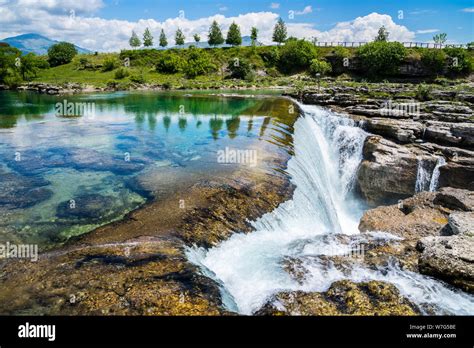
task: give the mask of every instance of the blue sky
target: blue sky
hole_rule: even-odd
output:
[[[232,16],[250,12],[271,11],[279,13],[283,17],[288,17],[289,11],[301,11],[307,6],[312,6],[312,12],[305,15],[304,20],[315,24],[316,28],[320,30],[328,30],[339,22],[352,20],[357,17],[364,16],[372,12],[391,15],[395,22],[403,25],[414,31],[424,31],[437,29],[441,32],[446,32],[451,39],[460,42],[474,41],[474,13],[462,10],[471,8],[474,12],[474,0],[402,0],[394,1],[372,0],[355,0],[351,1],[333,0],[303,1],[299,0],[252,1],[244,0],[201,0],[197,1],[181,0],[166,1],[156,0],[106,0],[106,6],[98,12],[102,17],[112,19],[116,18],[134,21],[144,18],[154,18],[162,21],[168,18],[177,17],[180,10],[185,11],[186,18],[195,19],[205,17],[219,13]],[[432,39],[433,33],[417,33],[417,38],[422,41]],[[272,8],[271,3],[279,4],[279,8]],[[403,11],[403,19],[399,19],[399,11]],[[295,16],[294,21],[302,20],[300,16]],[[285,18],[286,21],[291,22],[290,18]]]
[[[349,1],[331,0],[165,0],[0,0],[0,39],[26,33],[39,33],[52,39],[69,41],[86,48],[99,51],[115,51],[128,47],[128,40],[133,30],[141,35],[147,27],[157,38],[162,28],[171,40],[177,29],[182,29],[188,42],[196,32],[205,40],[210,23],[215,19],[219,22],[225,34],[228,27],[234,21],[241,26],[243,35],[249,35],[252,26],[259,27],[259,41],[270,44],[274,25],[280,15],[287,23],[289,34],[301,38],[316,38],[320,41],[372,41],[381,25],[387,26],[391,40],[429,42],[436,33],[448,33],[448,43],[465,43],[474,41],[474,0],[401,0],[395,1],[373,0],[355,0]]]

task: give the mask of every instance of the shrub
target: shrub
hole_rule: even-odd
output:
[[[117,80],[123,79],[129,76],[130,74],[128,70],[122,67],[123,68],[118,69],[115,73],[115,79],[119,79]]]
[[[468,51],[462,48],[445,48],[444,51],[449,58],[448,67],[449,72],[453,74],[467,74],[472,72],[474,63],[473,63],[472,59],[469,54]]]
[[[253,67],[251,63],[247,60],[245,59],[231,59],[229,62],[228,66],[228,70],[230,71],[232,79],[233,78],[240,79],[244,79],[253,72]]]
[[[134,83],[141,84],[145,84],[146,82],[145,76],[142,74],[138,74],[140,75],[133,75],[130,77],[130,81]]]
[[[279,51],[277,47],[265,47],[260,49],[259,50],[259,55],[264,63],[266,67],[274,67],[278,64],[280,55],[279,56]]]
[[[184,72],[187,78],[194,78],[201,75],[204,75],[216,70],[218,68],[212,63],[208,54],[203,50],[195,48],[190,48],[188,51],[188,58],[186,63],[184,66]]]
[[[373,42],[363,46],[358,49],[356,54],[360,61],[360,65],[363,72],[370,76],[381,75],[394,75],[398,73],[399,67],[405,58],[407,52],[405,47],[400,42]]]
[[[77,50],[73,44],[66,42],[61,42],[51,46],[48,50],[48,59],[50,66],[54,67],[57,66],[70,63],[77,54]]]
[[[102,71],[105,72],[111,71],[115,70],[118,66],[118,61],[114,58],[107,58],[104,62],[103,64]]]
[[[266,72],[268,76],[273,77],[273,78],[278,77],[280,76],[279,72],[276,68],[272,67],[268,69],[267,68]]]
[[[313,59],[311,63],[310,69],[310,73],[312,76],[316,76],[318,74],[322,75],[326,75],[329,73],[331,73],[332,69],[331,65],[327,62],[322,60],[314,59]]]
[[[313,44],[309,42],[304,40],[290,39],[285,44],[280,50],[279,67],[282,72],[287,73],[300,72],[309,68],[313,59],[317,58],[317,48]]]
[[[415,94],[417,99],[422,101],[426,101],[431,99],[431,95],[432,87],[429,85],[423,83],[418,85]]]
[[[442,50],[436,49],[425,49],[427,48],[421,50],[421,61],[424,67],[432,74],[442,74],[446,65],[446,61],[447,57],[446,53]]]
[[[346,59],[347,60],[351,57],[351,53],[347,48],[341,47],[337,47],[333,49],[331,53],[327,58],[330,63],[332,68],[332,72],[336,75],[342,74],[343,73],[347,71],[349,65],[345,64]]]
[[[171,82],[167,81],[168,82],[163,83],[162,87],[164,88],[162,89],[169,90],[173,87]]]
[[[167,52],[158,58],[156,65],[156,71],[163,73],[172,74],[180,72],[183,70],[185,63],[182,57],[176,53],[172,52]]]

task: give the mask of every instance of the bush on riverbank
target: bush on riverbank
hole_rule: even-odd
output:
[[[407,55],[407,50],[400,42],[372,42],[361,47],[357,50],[356,55],[359,59],[361,70],[364,74],[371,77],[378,76],[397,75],[399,68]]]

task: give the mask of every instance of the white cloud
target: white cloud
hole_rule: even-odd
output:
[[[280,7],[280,3],[271,3],[270,8],[273,9],[279,9]]]
[[[424,34],[435,33],[441,31],[438,29],[426,29],[422,30],[417,30],[416,33],[419,34]]]
[[[313,12],[312,6],[307,6],[301,11],[295,11],[294,14],[297,15],[303,15],[308,14]]]
[[[377,34],[380,27],[385,26],[389,34],[389,41],[412,41],[415,37],[415,33],[409,30],[404,26],[396,24],[389,15],[374,13],[357,18],[352,21],[338,23],[334,28],[328,31],[322,32],[316,30],[308,23],[288,25],[288,30],[291,35],[295,35],[297,32],[304,33],[304,37],[316,37],[321,42],[362,42],[373,41]]]
[[[474,13],[474,8],[465,8],[461,11],[469,13]]]
[[[116,51],[129,47],[128,41],[133,29],[141,36],[147,26],[154,36],[156,45],[161,29],[163,28],[171,45],[176,29],[181,28],[186,37],[187,41],[192,41],[192,35],[196,33],[206,40],[210,24],[215,20],[220,24],[225,34],[231,23],[235,21],[241,28],[242,35],[250,35],[251,28],[255,26],[259,29],[259,41],[268,44],[272,42],[273,28],[280,14],[269,12],[248,13],[230,17],[220,14],[192,20],[185,18],[169,18],[161,22],[154,19],[142,19],[135,22],[115,19],[106,19],[95,16],[78,15],[72,19],[67,12],[58,13],[57,0],[51,0],[41,1],[43,6],[21,7],[17,3],[34,0],[12,0],[0,8],[0,38],[8,37],[26,33],[38,33],[55,40],[72,42],[79,46],[95,51]],[[339,23],[329,31],[317,31],[312,23],[287,23],[289,35],[301,38],[311,38],[316,37],[320,41],[371,41],[376,37],[378,29],[383,25],[389,30],[391,40],[410,41],[414,39],[416,33],[409,31],[406,27],[396,24],[389,15],[373,13],[366,16],[357,18],[352,21]],[[77,13],[90,10],[84,3],[96,8],[102,5],[102,1],[96,0],[89,0],[81,1],[73,0],[77,2],[75,9]],[[72,0],[65,0],[71,4]]]

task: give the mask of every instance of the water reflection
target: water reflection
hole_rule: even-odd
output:
[[[282,98],[257,99],[239,98],[223,98],[205,95],[192,96],[154,93],[115,93],[92,95],[52,96],[29,93],[0,92],[0,217],[0,242],[10,241],[36,243],[47,246],[63,242],[72,236],[84,233],[100,225],[115,220],[144,203],[150,196],[142,184],[153,173],[159,176],[161,172],[171,173],[171,178],[188,174],[222,170],[222,165],[218,163],[216,153],[226,147],[241,149],[254,147],[258,141],[263,146],[274,146],[274,152],[291,152],[291,133],[295,114],[288,113],[290,102]],[[95,117],[57,117],[55,111],[55,103],[69,101],[95,103]],[[283,170],[272,163],[268,170]]]

